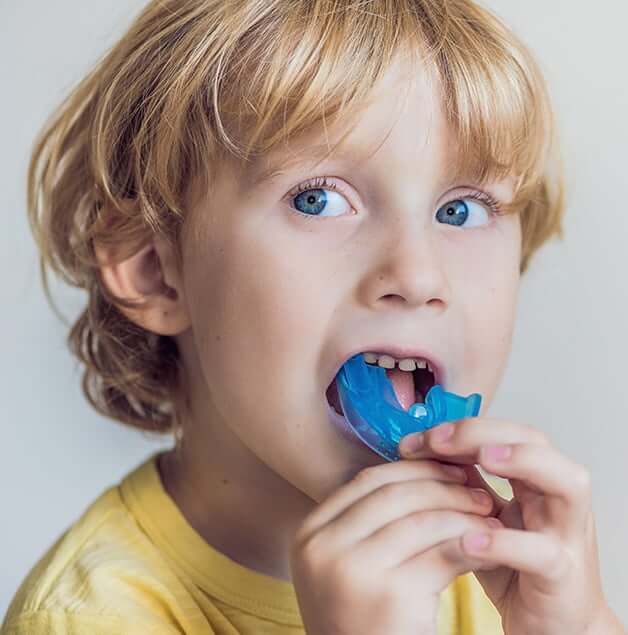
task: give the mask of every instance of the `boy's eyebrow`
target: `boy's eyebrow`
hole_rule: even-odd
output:
[[[330,147],[328,143],[322,143],[304,147],[301,151],[299,155],[287,157],[286,155],[277,156],[262,162],[261,160],[253,162],[246,171],[246,180],[249,189],[253,189],[272,176],[276,175],[303,164],[311,163],[315,163],[317,159],[322,158],[330,153]],[[339,160],[349,159],[354,160],[362,158],[363,147],[359,146],[348,146],[345,150],[332,155],[330,159]],[[301,155],[306,152],[306,156]]]
[[[244,174],[245,190],[252,190],[271,177],[288,171],[303,164],[314,163],[330,154],[330,143],[321,143],[300,148],[298,153],[287,155],[278,154],[272,158],[262,157],[249,165]],[[352,145],[346,144],[342,149],[327,157],[329,160],[340,161],[358,162],[372,156],[375,151],[367,152],[366,148],[371,146],[356,143]],[[443,179],[447,181],[455,176],[460,180],[476,181],[476,177],[470,165],[458,172],[454,164],[448,165],[447,172]]]

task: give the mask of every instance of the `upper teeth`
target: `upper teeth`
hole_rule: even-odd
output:
[[[407,358],[398,360],[390,355],[368,352],[364,354],[364,358],[367,363],[377,364],[378,366],[389,369],[393,368],[398,364],[399,369],[406,371],[413,371],[417,368],[425,369],[426,368],[433,373],[433,370],[428,361],[422,358]]]

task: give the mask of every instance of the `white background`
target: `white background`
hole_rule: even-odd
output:
[[[511,360],[490,415],[540,426],[560,449],[591,469],[603,576],[609,602],[628,625],[628,611],[623,591],[628,585],[628,508],[626,504],[628,423],[628,392],[625,382],[625,360],[628,349],[628,301],[624,276],[628,219],[626,188],[628,91],[626,81],[628,3],[604,0],[592,4],[581,0],[493,0],[487,3],[515,29],[535,52],[548,79],[561,132],[568,175],[569,197],[565,241],[550,243],[537,254],[523,282]],[[4,298],[0,320],[0,372],[2,449],[0,467],[0,617],[4,613],[18,585],[32,565],[97,495],[167,441],[159,441],[98,416],[88,405],[80,391],[80,371],[65,346],[66,329],[47,305],[40,285],[35,247],[28,229],[25,210],[25,167],[33,139],[48,113],[124,30],[144,2],[137,0],[111,0],[107,2],[0,0],[0,214],[0,284]],[[77,316],[84,297],[78,292],[54,285],[56,299],[70,320]]]

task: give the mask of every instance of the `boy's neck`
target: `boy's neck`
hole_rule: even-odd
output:
[[[305,517],[315,505],[313,501],[273,472],[243,446],[226,448],[224,444],[220,445],[184,441],[178,452],[171,450],[159,455],[157,465],[164,487],[188,522],[207,543],[231,559],[246,567],[281,580],[291,581],[288,553],[294,533]],[[197,448],[213,448],[218,451],[201,451]]]

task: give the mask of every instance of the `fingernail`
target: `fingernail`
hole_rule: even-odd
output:
[[[493,517],[489,517],[485,519],[486,523],[493,528],[503,528],[504,526],[502,522],[497,519]]]
[[[474,532],[463,535],[463,542],[466,548],[471,551],[479,551],[484,549],[488,546],[490,542],[490,538],[488,534],[481,532]]]
[[[446,424],[441,424],[432,430],[431,437],[433,441],[440,443],[447,441],[453,435],[454,429],[454,425],[451,423],[444,423]]]
[[[512,455],[512,447],[508,445],[488,445],[482,447],[480,450],[480,459],[490,462],[497,462],[506,460]]]
[[[416,454],[424,445],[424,437],[423,433],[413,433],[403,438],[403,452],[408,455]]]
[[[490,502],[492,503],[492,500],[489,494],[485,490],[479,489],[471,489],[471,497],[477,502],[484,505]]]

